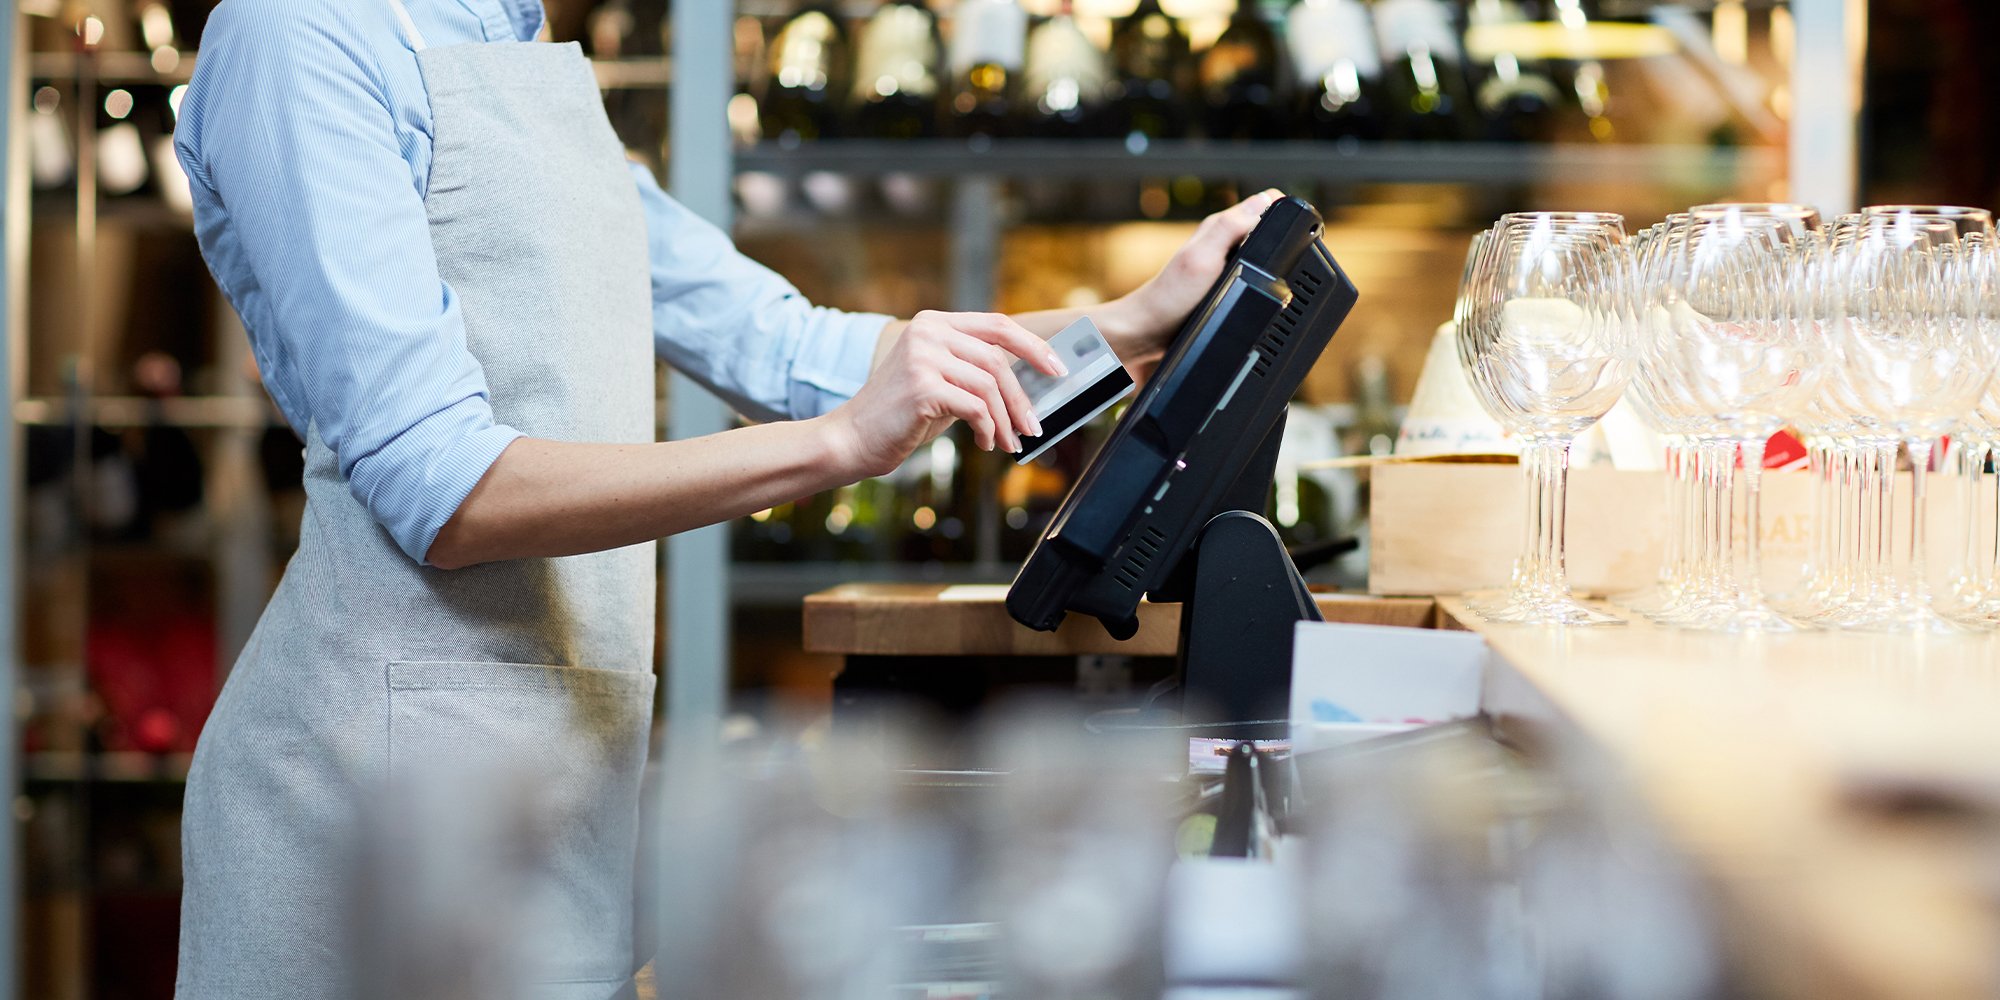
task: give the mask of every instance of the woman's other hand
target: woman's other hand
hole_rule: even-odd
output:
[[[956,419],[967,422],[980,449],[1019,452],[1022,435],[1037,436],[1042,432],[1028,398],[1011,368],[1017,357],[1051,377],[1067,374],[1049,345],[1009,317],[1000,314],[924,312],[912,319],[886,348],[861,390],[825,417],[835,436],[835,450],[855,479],[887,474]]]
[[[1231,252],[1252,230],[1268,208],[1284,195],[1272,188],[1202,220],[1193,235],[1156,275],[1135,291],[1108,305],[1107,322],[1101,324],[1108,340],[1137,378],[1150,373],[1163,355],[1167,345],[1221,274]]]

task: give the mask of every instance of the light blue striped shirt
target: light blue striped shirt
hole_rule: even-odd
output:
[[[181,107],[177,152],[192,182],[196,233],[215,280],[244,320],[265,384],[295,430],[313,427],[336,456],[353,493],[419,562],[440,529],[518,431],[495,422],[482,369],[469,353],[455,292],[439,277],[423,203],[432,150],[430,106],[414,53],[402,38],[389,0],[224,0],[207,21],[197,67]],[[649,226],[656,353],[757,419],[814,417],[849,397],[865,379],[876,337],[888,317],[816,308],[780,277],[736,251],[727,236],[667,196],[647,170],[635,164],[633,174]],[[532,39],[544,20],[540,0],[405,0],[428,46]]]

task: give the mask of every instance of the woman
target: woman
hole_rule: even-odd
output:
[[[343,863],[364,791],[417,765],[535,765],[563,795],[545,807],[552,837],[536,919],[539,997],[623,996],[632,970],[631,898],[638,786],[650,709],[655,539],[888,471],[954,420],[967,421],[980,448],[1013,450],[1039,428],[1009,367],[1016,356],[1051,374],[1060,366],[1043,341],[1078,315],[1075,310],[1008,316],[926,313],[908,321],[815,308],[664,194],[645,170],[628,164],[604,114],[590,69],[575,47],[529,43],[544,19],[538,0],[225,0],[210,17],[177,137],[195,194],[197,234],[215,278],[245,322],[266,385],[306,444],[308,502],[298,551],[210,716],[187,788],[180,996],[191,998],[331,997],[351,989]],[[1091,314],[1128,362],[1151,362],[1272,197],[1268,193],[1208,220],[1158,277]],[[655,443],[652,425],[655,354],[767,423],[702,438]]]

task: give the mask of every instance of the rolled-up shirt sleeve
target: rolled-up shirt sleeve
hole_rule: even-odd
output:
[[[632,167],[646,214],[650,243],[656,351],[662,359],[717,393],[744,415],[759,420],[807,418],[823,414],[852,396],[866,380],[879,334],[892,317],[870,313],[854,313],[813,305],[782,277],[736,250],[727,235],[666,194],[648,169],[636,164]]]
[[[469,352],[457,298],[439,274],[424,208],[376,58],[356,45],[355,10],[333,3],[311,3],[306,16],[286,4],[237,2],[218,6],[204,33],[201,60],[183,106],[176,142],[194,194],[197,234],[212,273],[245,322],[266,386],[297,431],[314,433],[331,451],[353,494],[411,558],[422,562],[434,538],[518,432],[495,421],[482,368]]]

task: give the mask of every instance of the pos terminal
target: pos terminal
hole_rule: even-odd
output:
[[[1262,516],[1271,484],[1287,404],[1357,299],[1357,291],[1320,240],[1324,223],[1312,205],[1290,196],[1274,204],[1233,254],[1225,271],[1170,345],[1162,362],[1076,483],[1014,579],[1005,602],[1012,618],[1036,630],[1054,630],[1070,611],[1093,616],[1117,639],[1133,636],[1141,597],[1183,604],[1179,658],[1185,722],[1207,726],[1217,735],[1254,739],[1283,734],[1289,694],[1293,624],[1319,618],[1318,610],[1275,532]]]

